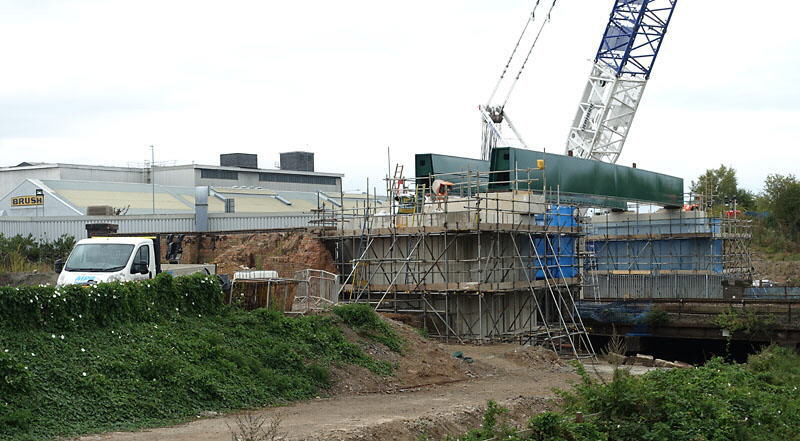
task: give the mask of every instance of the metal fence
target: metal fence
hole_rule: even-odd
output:
[[[749,287],[745,289],[745,298],[771,300],[800,300],[800,287],[780,286],[771,286],[769,287]]]
[[[295,279],[303,281],[299,286],[295,300],[295,311],[308,311],[328,308],[338,303],[338,296],[340,288],[339,280],[337,275],[323,270],[309,269],[295,272]]]
[[[603,299],[622,299],[701,298],[718,299],[723,297],[722,275],[685,275],[681,274],[661,275],[633,275],[599,274],[594,277],[592,284],[584,288],[584,299],[598,298]]]
[[[66,234],[81,239],[86,237],[86,223],[111,223],[119,225],[119,233],[149,233],[196,232],[195,216],[191,214],[174,214],[172,215],[97,216],[33,217],[0,217],[0,233],[7,237],[18,235],[26,236],[31,235],[35,238],[52,240]],[[294,214],[266,215],[231,214],[209,214],[209,231],[237,231],[303,227],[308,226],[313,216],[307,213],[298,213]]]

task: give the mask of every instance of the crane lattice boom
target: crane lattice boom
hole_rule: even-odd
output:
[[[677,0],[616,0],[578,109],[567,140],[566,151],[580,157],[615,163],[620,155],[671,19]]]

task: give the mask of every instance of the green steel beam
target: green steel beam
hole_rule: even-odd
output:
[[[505,147],[493,149],[491,156],[490,169],[492,173],[491,178],[490,191],[509,191],[514,184],[518,190],[542,191],[545,185],[550,193],[557,191],[562,194],[561,201],[568,202],[571,198],[588,200],[588,204],[607,207],[614,208],[625,208],[625,201],[638,201],[667,206],[681,206],[683,202],[683,179],[676,177],[634,168],[592,160],[522,149]],[[544,160],[544,170],[530,176],[536,180],[511,184],[503,181],[513,181],[515,176],[510,176],[509,170],[536,169],[538,160]],[[521,176],[518,171],[517,178],[524,178],[528,176]]]
[[[474,177],[475,172],[480,172],[484,185],[488,183],[488,175],[490,165],[489,161],[453,156],[434,154],[415,154],[415,175],[418,184],[423,184],[430,186],[429,178],[434,175],[448,181],[458,184],[465,183],[467,179],[465,174],[470,171]]]

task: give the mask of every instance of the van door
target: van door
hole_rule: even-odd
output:
[[[149,245],[142,245],[135,251],[133,262],[131,266],[131,280],[140,280],[153,278],[153,270],[151,264],[151,251]],[[140,268],[147,271],[143,273],[136,270]]]

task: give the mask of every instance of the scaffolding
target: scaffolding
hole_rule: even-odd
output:
[[[335,260],[343,280],[339,293],[339,301],[368,303],[377,311],[419,316],[431,337],[462,342],[486,342],[507,341],[548,346],[558,352],[579,358],[594,357],[594,351],[575,304],[581,285],[578,243],[582,232],[576,207],[548,203],[549,195],[529,191],[491,192],[488,187],[491,172],[470,171],[430,177],[412,184],[402,176],[402,169],[396,168],[394,176],[386,179],[388,205],[350,209],[339,207],[319,211],[317,225],[325,225],[321,235],[335,252]],[[529,188],[523,183],[544,178],[540,169],[502,171],[511,178],[511,188]],[[435,194],[432,184],[438,180],[445,183],[446,189]]]
[[[751,221],[738,217],[736,210],[714,217],[703,204],[692,203],[697,200],[691,197],[682,209],[660,209],[656,211],[635,204],[630,211],[622,213],[606,213],[590,217],[586,223],[586,252],[592,256],[591,268],[586,266],[586,275],[597,282],[586,290],[585,298],[602,299],[699,298],[723,298],[723,285],[750,282],[754,276],[749,244],[751,236]]]

